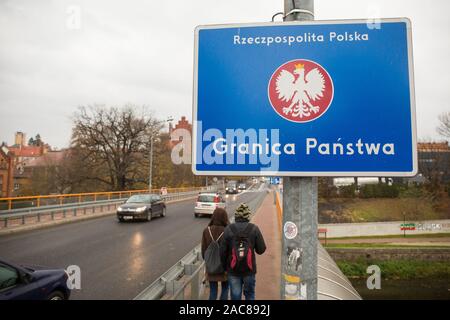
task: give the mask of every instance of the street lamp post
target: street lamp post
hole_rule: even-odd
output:
[[[152,128],[150,136],[150,146],[149,165],[149,193],[151,193],[152,187],[152,177],[153,157],[153,144],[155,131]],[[154,125],[162,124],[163,123],[172,121],[173,119],[174,118],[170,117],[166,120],[160,121],[154,123]]]
[[[150,137],[150,147],[149,164],[149,193],[151,193],[152,187],[152,174],[153,156],[153,130]]]

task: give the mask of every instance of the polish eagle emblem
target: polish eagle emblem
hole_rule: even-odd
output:
[[[325,69],[319,65],[309,60],[299,60],[295,61],[291,61],[280,67],[272,76],[269,86],[269,98],[273,107],[282,117],[295,122],[307,122],[319,117],[324,113],[331,103],[333,92],[333,87],[331,79],[329,75]]]

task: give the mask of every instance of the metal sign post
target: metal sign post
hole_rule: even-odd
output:
[[[317,237],[318,221],[318,194],[317,177],[285,177],[283,188],[283,224],[281,266],[281,299],[298,299],[317,300],[317,250],[318,241]],[[284,0],[284,7],[285,21],[302,20],[313,20],[314,4],[313,0],[294,1],[290,0]]]

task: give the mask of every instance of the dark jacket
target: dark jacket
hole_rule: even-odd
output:
[[[204,258],[204,256],[205,252],[212,240],[210,235],[207,226],[207,228],[205,228],[202,235],[201,248],[202,257]],[[213,225],[211,227],[210,225],[211,231],[211,232],[215,240],[217,240],[221,233],[225,231],[225,227],[221,226]],[[210,281],[227,281],[226,275],[225,273],[221,274],[217,274],[211,275],[206,273],[206,279]],[[219,244],[222,251],[223,243],[224,236],[223,234],[219,240]]]
[[[256,263],[255,252],[259,255],[263,254],[266,250],[266,246],[262,235],[259,229],[256,225],[252,224],[253,228],[249,234],[249,242],[254,251],[252,255],[254,270],[248,273],[251,274],[255,274],[257,270]],[[223,261],[225,270],[230,274],[238,276],[244,276],[249,275],[247,274],[235,274],[231,269],[230,262],[231,264],[231,254],[233,243],[233,232],[230,227],[230,225],[225,228],[224,235],[224,244],[221,248],[223,251],[222,256],[224,259]],[[248,226],[249,222],[245,220],[238,220],[231,225],[235,225],[238,232],[242,231]]]

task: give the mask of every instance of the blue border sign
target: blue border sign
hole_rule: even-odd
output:
[[[193,102],[193,173],[200,175],[324,176],[414,176],[417,172],[416,126],[412,52],[410,20],[404,18],[394,19],[382,19],[375,25],[363,20],[321,21],[277,23],[198,26],[195,31],[194,83]]]

